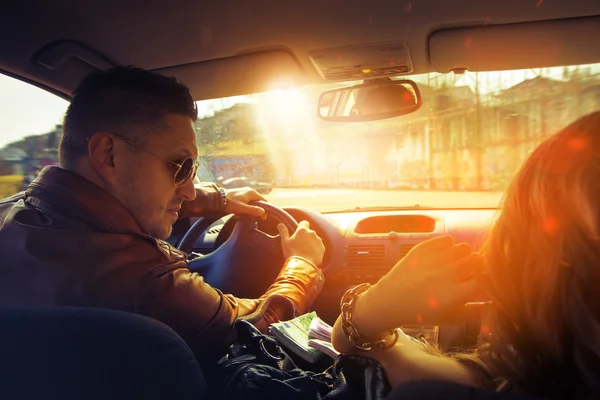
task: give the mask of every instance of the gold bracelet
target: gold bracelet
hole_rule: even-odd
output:
[[[352,320],[354,309],[358,296],[368,290],[372,286],[368,283],[364,283],[346,291],[342,298],[340,303],[342,323],[342,330],[352,345],[358,349],[364,351],[369,351],[376,345],[383,349],[389,349],[396,343],[399,337],[400,333],[399,329],[395,329],[380,336],[377,340],[372,342],[361,336],[356,325]],[[393,338],[389,341],[384,338],[393,334]]]

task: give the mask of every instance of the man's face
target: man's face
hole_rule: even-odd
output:
[[[190,157],[198,158],[196,140],[192,120],[184,115],[170,114],[165,119],[164,127],[159,132],[151,134],[141,146],[145,151],[131,147],[127,149],[128,144],[121,142],[115,150],[120,152],[122,161],[117,171],[118,177],[115,189],[115,195],[128,209],[138,222],[144,233],[160,239],[166,239],[171,235],[172,225],[178,218],[178,212],[183,201],[195,199],[195,189],[193,185],[193,177],[182,185],[176,185],[174,178],[178,168],[167,160],[181,164],[186,158]]]

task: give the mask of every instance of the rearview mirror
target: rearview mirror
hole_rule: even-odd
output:
[[[422,104],[421,95],[415,82],[408,80],[392,80],[386,78],[364,82],[366,83],[334,89],[322,93],[319,99],[318,112],[320,118],[327,121],[340,122],[362,122],[386,119],[408,114],[418,110]]]

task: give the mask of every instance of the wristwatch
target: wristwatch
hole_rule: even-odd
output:
[[[227,203],[227,193],[226,189],[222,187],[218,184],[213,182],[209,182],[204,185],[211,187],[218,193],[219,197],[219,211],[224,211],[226,207]]]
[[[217,185],[216,187],[215,187],[220,194],[221,198],[221,210],[224,212],[227,205],[227,194],[226,189]]]

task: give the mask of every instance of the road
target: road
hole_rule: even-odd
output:
[[[284,189],[276,188],[270,194],[266,195],[268,201],[278,206],[302,206],[314,209],[318,211],[330,211],[360,207],[389,206],[401,206],[408,207],[416,205],[440,208],[478,208],[495,207],[500,203],[502,192],[446,192],[442,191],[382,190],[338,189],[316,189],[304,188]]]

